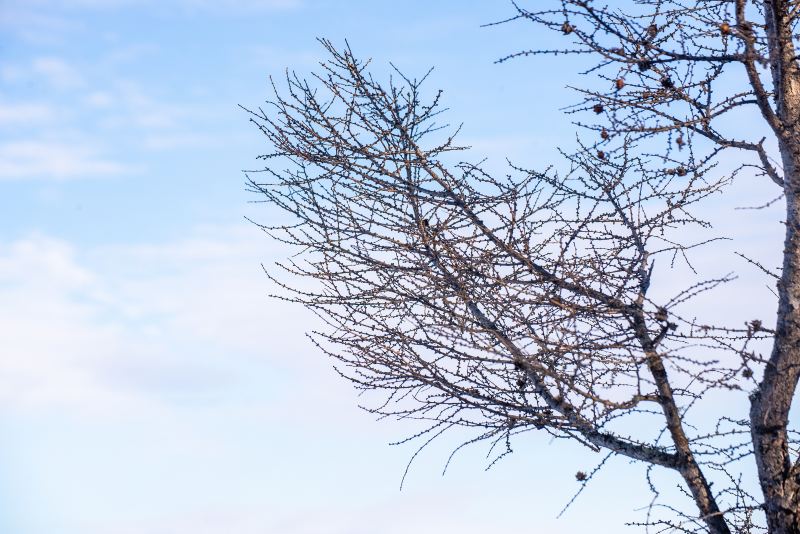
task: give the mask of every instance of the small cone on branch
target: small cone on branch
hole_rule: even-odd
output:
[[[679,149],[682,149],[685,143],[682,136],[678,136],[675,142]]]
[[[598,150],[597,153],[597,157],[601,160],[605,160],[605,158],[606,156],[604,151],[600,150]]]
[[[570,24],[568,22],[564,22],[561,28],[563,34],[566,35],[570,34],[574,31],[574,27]]]
[[[656,36],[658,32],[658,26],[655,24],[651,24],[647,29],[648,36],[652,38]]]
[[[609,138],[609,134],[607,130],[604,128],[603,127],[600,133],[600,137],[604,140],[606,140]]]
[[[726,21],[720,24],[719,28],[722,35],[730,35],[731,33],[731,28],[730,24]]]
[[[665,77],[661,79],[661,86],[667,89],[670,89],[674,87],[674,82],[669,77]]]
[[[598,103],[599,104],[595,104],[592,109],[597,114],[603,113],[604,109],[603,105]]]
[[[676,171],[677,175],[682,177],[685,176],[686,176],[687,172],[685,168],[683,167],[679,167]]]
[[[625,82],[623,78],[618,78],[617,80],[616,78],[615,85],[617,90],[621,90],[625,85]]]
[[[575,475],[576,480],[579,481],[584,481],[588,478],[586,473],[582,471],[578,471]]]

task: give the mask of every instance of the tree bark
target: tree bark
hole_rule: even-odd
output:
[[[765,496],[765,508],[770,534],[800,534],[800,470],[797,463],[793,464],[788,445],[787,429],[789,412],[800,374],[800,194],[800,164],[800,151],[796,151],[792,162],[784,158],[787,216],[783,272],[778,285],[779,303],[775,339],[772,352],[759,388],[751,398],[751,430],[760,483]]]
[[[664,412],[667,428],[675,446],[678,460],[676,468],[685,481],[701,514],[702,519],[708,528],[710,534],[730,534],[730,530],[714,496],[710,486],[692,452],[690,443],[683,427],[683,420],[672,390],[663,361],[655,350],[644,323],[644,317],[640,315],[634,323],[636,333],[647,356],[648,367],[657,387],[661,406]]]
[[[789,413],[800,375],[800,128],[800,73],[791,34],[790,5],[786,0],[766,0],[764,6],[777,117],[780,125],[777,132],[784,173],[784,190],[786,205],[786,227],[782,273],[778,285],[778,306],[775,338],[772,352],[759,388],[751,397],[751,430],[760,484],[765,497],[764,506],[770,534],[800,534],[800,463],[792,460],[789,448],[787,428]]]

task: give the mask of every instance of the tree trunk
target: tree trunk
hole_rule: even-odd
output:
[[[759,389],[751,398],[751,429],[759,477],[765,500],[765,508],[770,534],[800,534],[800,470],[790,457],[787,430],[789,412],[800,374],[800,141],[789,147],[782,147],[786,201],[786,233],[782,276],[778,283],[779,304],[774,346]]]
[[[800,534],[800,465],[790,457],[787,429],[789,412],[800,375],[800,128],[800,77],[795,50],[792,41],[790,3],[783,0],[765,0],[763,4],[770,56],[769,60],[776,106],[777,125],[773,126],[779,143],[784,173],[784,190],[786,206],[786,229],[782,270],[778,285],[778,306],[775,339],[771,355],[758,389],[751,397],[751,431],[760,484],[764,495],[764,506],[770,534]]]

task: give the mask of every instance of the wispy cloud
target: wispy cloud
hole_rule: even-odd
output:
[[[126,407],[142,411],[173,398],[206,398],[236,383],[241,390],[248,363],[256,356],[269,359],[303,343],[302,334],[273,340],[264,324],[292,320],[284,314],[273,318],[265,292],[257,289],[267,284],[258,264],[258,249],[263,239],[253,227],[205,231],[206,236],[162,244],[113,246],[81,251],[64,241],[36,235],[0,246],[0,325],[0,409],[17,409],[69,407],[86,413]]]
[[[85,104],[92,108],[99,109],[105,109],[111,107],[116,101],[114,95],[107,91],[97,90],[98,91],[93,91],[86,95],[84,99]]]
[[[39,236],[10,243],[0,248],[0,294],[4,303],[0,310],[0,370],[0,405],[9,408],[54,402],[62,402],[69,397],[71,401],[94,401],[95,389],[78,360],[90,358],[84,349],[94,342],[108,347],[114,332],[105,327],[97,329],[89,336],[84,328],[75,328],[85,321],[89,311],[85,305],[71,302],[69,296],[83,291],[94,282],[93,275],[75,262],[74,250],[65,243]]]
[[[75,68],[61,58],[53,57],[41,57],[33,60],[31,67],[33,73],[43,78],[53,87],[59,89],[71,89],[85,86],[86,82]]]
[[[87,86],[87,81],[75,66],[63,58],[51,55],[30,58],[25,61],[14,63],[5,63],[0,69],[0,79],[9,84],[29,84],[34,83],[43,84],[47,89],[61,91],[82,89]]]
[[[53,9],[68,11],[93,9],[98,10],[105,10],[132,7],[157,7],[161,9],[170,9],[181,8],[198,9],[233,14],[244,12],[281,10],[297,8],[304,4],[304,0],[33,0],[28,7],[31,8],[35,7],[42,10]]]
[[[214,139],[212,136],[200,134],[182,133],[173,133],[171,134],[155,134],[146,136],[143,140],[143,144],[146,148],[154,150],[169,150],[183,148],[209,146],[213,145]]]
[[[0,103],[0,126],[7,125],[11,125],[20,123],[25,124],[44,122],[50,120],[55,116],[55,112],[49,105],[40,103],[32,103],[4,104]]]
[[[17,35],[23,41],[37,45],[53,46],[63,43],[67,36],[81,26],[81,24],[55,13],[53,9],[35,0],[31,1],[23,0],[4,1],[0,7],[0,28],[8,35]]]
[[[125,165],[99,156],[96,151],[85,145],[38,141],[13,141],[0,145],[0,181],[7,180],[41,179],[60,180],[118,174],[129,170]]]
[[[174,4],[180,5],[186,7],[234,13],[245,11],[274,10],[280,10],[297,8],[304,4],[302,0],[173,0]]]
[[[0,67],[0,76],[21,95],[26,84],[38,83],[48,90],[34,102],[6,100],[0,101],[0,128],[7,126],[0,134],[0,180],[59,180],[87,178],[126,172],[133,165],[115,157],[109,157],[105,141],[109,132],[126,134],[137,132],[126,140],[147,151],[159,151],[211,145],[214,135],[198,133],[195,122],[203,120],[203,110],[192,109],[184,103],[171,102],[138,80],[120,76],[105,79],[97,84],[89,68],[78,69],[68,60],[51,55]],[[125,154],[131,151],[120,151],[114,146],[115,154]],[[41,127],[47,123],[47,132]]]
[[[193,114],[186,106],[179,103],[167,102],[151,93],[140,83],[134,80],[121,78],[114,81],[106,87],[96,89],[86,96],[85,101],[88,105],[97,110],[101,109],[109,112],[102,121],[104,125],[115,128],[123,127],[127,129],[134,126],[148,133],[157,133],[161,134],[168,130],[173,134],[178,132],[187,118]]]

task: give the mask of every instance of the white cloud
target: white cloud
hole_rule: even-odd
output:
[[[88,271],[77,265],[74,256],[74,250],[66,243],[56,240],[40,236],[36,236],[29,239],[14,242],[1,248],[0,265],[0,279],[7,281],[12,280],[22,284],[27,289],[41,288],[53,283],[70,290],[83,288],[92,281],[92,277]]]
[[[174,0],[173,5],[197,9],[211,10],[232,13],[244,11],[279,10],[296,8],[302,5],[302,0]]]
[[[106,91],[93,91],[86,96],[85,101],[88,106],[95,108],[107,108],[113,105],[115,101],[114,95]]]
[[[188,115],[188,111],[180,105],[170,104],[159,101],[151,96],[139,83],[130,80],[120,79],[115,82],[111,88],[90,94],[88,104],[97,107],[114,107],[114,113],[103,121],[107,126],[128,128],[133,125],[148,131],[161,130],[178,126],[183,118]]]
[[[170,134],[156,134],[146,136],[143,140],[143,144],[146,148],[156,150],[168,150],[181,148],[209,146],[213,144],[214,140],[211,136],[198,134],[176,133]]]
[[[86,80],[76,68],[65,60],[56,56],[42,56],[30,58],[24,63],[16,64],[5,64],[0,70],[0,76],[6,83],[28,83],[40,80],[50,88],[60,90],[72,90],[85,88],[87,84]]]
[[[65,61],[56,57],[41,57],[33,60],[31,67],[33,73],[43,78],[52,86],[59,89],[67,89],[78,88],[84,86],[85,82],[82,76],[70,65]]]
[[[16,34],[24,41],[40,46],[62,45],[66,36],[80,27],[80,23],[55,14],[52,9],[38,9],[37,2],[26,0],[21,2],[12,0],[3,2],[0,8],[0,28],[9,34]]]
[[[157,245],[119,246],[81,251],[64,242],[36,235],[0,247],[0,377],[0,409],[52,409],[67,406],[84,413],[129,408],[136,411],[174,399],[215,398],[234,386],[245,392],[252,362],[269,361],[304,345],[302,320],[278,330],[294,334],[275,340],[275,326],[293,319],[291,312],[275,310],[266,295],[266,281],[257,259],[264,239],[252,226],[223,230],[205,229],[206,236]]]
[[[37,103],[23,103],[19,104],[0,104],[0,126],[22,123],[43,122],[53,119],[54,114],[53,109],[48,105]]]
[[[101,157],[90,147],[84,145],[37,141],[13,141],[0,145],[0,180],[39,179],[53,179],[57,180],[123,173],[127,170],[124,165]]]
[[[15,83],[21,81],[24,77],[24,70],[18,66],[14,65],[5,64],[0,67],[0,77],[4,82],[9,83]]]
[[[177,8],[200,9],[233,14],[241,12],[281,10],[296,8],[304,4],[303,0],[32,0],[27,0],[31,5],[40,9],[67,9],[71,10],[88,9],[115,9],[129,7],[149,7],[156,6],[162,9]]]
[[[9,407],[64,401],[67,397],[76,402],[93,400],[95,389],[83,366],[87,358],[91,358],[86,349],[92,346],[109,346],[114,336],[112,330],[103,325],[91,332],[79,326],[91,316],[91,308],[79,300],[72,300],[73,295],[79,295],[94,283],[94,276],[75,262],[74,251],[68,244],[39,236],[0,247],[0,299],[3,303],[0,314],[0,406]]]

